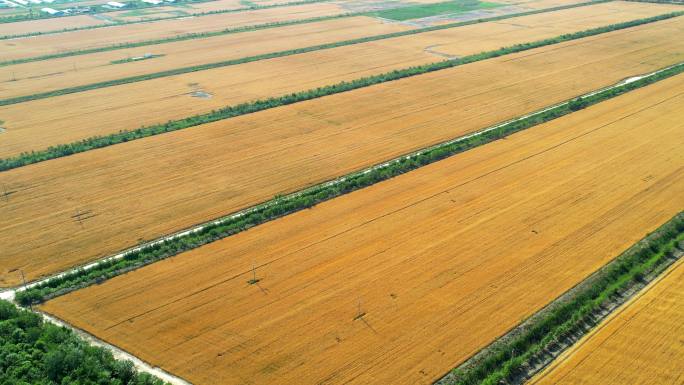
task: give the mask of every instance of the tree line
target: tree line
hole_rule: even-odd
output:
[[[0,299],[0,385],[68,385],[72,384],[87,385],[165,385],[163,381],[146,373],[139,373],[130,361],[115,360],[110,351],[103,348],[91,346],[68,329],[44,322],[42,317],[27,310],[19,309],[9,302]]]
[[[103,262],[88,270],[81,269],[57,278],[50,279],[25,291],[19,291],[16,296],[17,301],[25,306],[42,302],[46,300],[108,279],[162,259],[167,258],[232,235],[258,225],[300,210],[312,207],[319,203],[391,178],[440,160],[499,139],[509,135],[572,113],[578,110],[661,80],[684,72],[683,64],[642,79],[594,94],[584,98],[572,100],[538,114],[510,122],[488,131],[459,140],[449,142],[388,162],[382,166],[344,176],[335,183],[328,183],[310,188],[286,197],[276,197],[247,211],[242,215],[218,221],[196,232],[139,249],[125,254],[124,258]]]
[[[553,38],[511,46],[468,56],[458,59],[444,61],[401,69],[382,74],[374,75],[318,88],[226,107],[203,114],[132,130],[126,130],[103,136],[96,136],[66,144],[48,147],[44,150],[25,152],[13,157],[0,159],[0,172],[27,165],[138,139],[161,134],[273,108],[349,91],[373,85],[440,70],[549,45],[577,39],[681,16],[684,12],[674,12],[661,15],[563,35]],[[5,99],[0,105],[12,104],[12,100]],[[117,80],[100,83],[103,84],[116,84]],[[14,98],[22,99],[31,97]]]

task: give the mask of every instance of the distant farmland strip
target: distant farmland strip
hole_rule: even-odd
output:
[[[164,38],[137,42],[123,43],[108,46],[74,51],[70,51],[21,59],[17,59],[0,62],[0,67],[32,62],[49,60],[59,58],[83,55],[101,52],[113,51],[122,49],[142,47],[167,43],[212,37],[244,32],[281,27],[285,26],[303,24],[354,16],[354,14],[348,13],[336,15],[316,17],[312,18],[262,24],[223,29],[223,30],[180,35]]]
[[[3,61],[61,52],[92,48],[136,41],[159,39],[172,36],[221,30],[230,26],[234,28],[243,26],[312,18],[316,17],[337,15],[347,13],[339,3],[323,2],[279,7],[274,7],[236,12],[226,12],[210,13],[199,16],[176,17],[152,22],[125,24],[111,24],[104,28],[69,31],[26,38],[14,38],[10,40],[0,40],[0,48],[3,52],[2,59]],[[37,21],[46,23],[51,20]]]
[[[246,377],[256,384],[429,384],[597,271],[629,247],[682,211],[684,200],[682,103],[684,99],[684,78],[680,75],[657,83],[383,182],[126,274],[46,302],[41,308],[195,384],[241,384]],[[667,250],[659,248],[646,258],[657,257]]]
[[[226,29],[218,31],[195,33],[145,41],[124,43],[108,46],[82,50],[69,51],[47,55],[4,61],[0,62],[0,67],[44,60],[118,50],[128,48],[132,48],[155,45],[173,42],[197,39],[255,30],[322,21],[359,15],[365,13],[350,13],[299,20],[280,22]],[[309,51],[314,50],[361,43],[440,30],[486,22],[502,20],[511,18],[580,7],[608,2],[612,0],[599,0],[589,2],[566,5],[549,8],[474,20],[470,21],[451,23],[436,26],[419,28],[400,32],[384,34],[361,39],[343,41],[334,46],[321,46],[309,47]],[[273,53],[274,57],[283,56],[287,53]],[[213,65],[220,66],[220,62]]]
[[[334,181],[324,183],[284,197],[278,197],[250,209],[239,215],[234,215],[206,226],[195,232],[136,250],[126,254],[120,259],[108,261],[86,270],[78,270],[64,276],[50,280],[17,294],[17,301],[24,306],[40,303],[57,296],[95,284],[157,261],[188,251],[300,210],[306,209],[328,200],[397,176],[454,155],[505,137],[512,134],[550,121],[587,107],[684,72],[684,63],[645,78],[582,98],[577,98],[537,114],[507,123],[490,130],[461,139],[447,142],[389,161],[379,166],[346,175]],[[680,220],[684,226],[684,219]]]
[[[19,33],[4,35],[0,35],[0,40],[14,39],[19,38],[46,35],[86,30],[105,28],[117,26],[146,23],[184,18],[189,16],[172,16],[170,17],[165,17],[151,18],[142,20],[124,21],[117,22],[83,26],[70,28],[70,27],[54,30]],[[217,10],[192,14],[191,17],[198,17],[229,13],[243,12],[247,11],[301,5],[323,2],[329,2],[333,0],[302,0],[289,3],[280,3],[269,5],[257,5],[234,9]],[[47,20],[51,20],[64,21],[65,19],[61,17],[59,18],[47,18]],[[73,17],[80,17],[81,15]]]
[[[681,18],[511,55],[340,94],[135,141],[0,173],[0,190],[10,194],[0,201],[0,244],[5,245],[0,256],[0,287],[15,284],[22,278],[9,270],[21,268],[29,281],[102,258],[143,242],[165,236],[264,202],[279,194],[291,193],[442,142],[447,141],[619,82],[684,60],[684,43],[677,32],[682,26]],[[632,44],[617,44],[628,39]]]
[[[250,114],[255,112],[349,91],[391,81],[455,67],[513,53],[584,38],[681,16],[684,12],[675,12],[654,17],[636,20],[564,35],[553,38],[503,48],[457,59],[408,68],[336,84],[319,88],[228,107],[206,114],[199,115],[175,121],[99,137],[94,137],[67,144],[50,147],[50,148],[0,160],[0,171],[7,170],[31,164],[138,139],[243,115]],[[54,91],[37,97],[23,97],[4,100],[0,105],[5,105],[58,95]],[[118,80],[96,85],[77,87],[69,92],[79,92],[92,87],[96,88],[118,84]],[[151,79],[148,75],[138,77],[136,81]]]

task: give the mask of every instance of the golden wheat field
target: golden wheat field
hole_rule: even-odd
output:
[[[334,42],[408,30],[413,28],[405,25],[384,23],[374,18],[359,16],[246,32],[192,40],[54,59],[0,67],[0,98],[6,98],[27,95],[82,85],[198,65],[312,46]],[[146,53],[163,56],[152,59],[135,61],[117,64],[111,62],[129,58],[142,57]]]
[[[47,302],[41,309],[192,382],[206,384],[429,384],[582,280],[681,210],[684,203],[684,130],[681,107],[684,102],[684,76],[680,75],[403,175],[110,280]],[[682,328],[675,312],[656,325]],[[631,339],[625,335],[615,346],[622,350]],[[254,263],[258,284],[249,285]],[[659,300],[664,304],[673,303],[674,297]]]
[[[0,223],[0,243],[8,245],[0,257],[0,285],[17,283],[18,276],[6,272],[19,267],[32,279],[101,257],[135,244],[141,239],[152,239],[266,200],[277,194],[294,191],[400,155],[492,125],[605,86],[635,75],[649,72],[682,61],[684,43],[675,31],[682,28],[681,20],[607,34],[515,54],[331,96],[53,160],[0,173],[0,185],[14,193],[8,201],[0,201],[0,215],[7,220]],[[73,217],[86,212],[89,218],[82,225]],[[12,242],[22,236],[23,242]]]
[[[400,38],[401,42],[379,41],[197,72],[6,106],[0,110],[0,117],[6,130],[0,143],[0,157],[12,156],[24,151],[37,150],[97,135],[103,135],[203,113],[226,106],[318,87],[420,64],[444,59],[423,49],[430,44],[421,34]],[[622,3],[616,7],[626,9],[623,13],[615,10],[616,5],[597,5],[596,13],[601,16],[590,18],[581,26],[575,21],[579,16],[593,12],[582,8],[555,12],[546,17],[557,19],[557,27],[551,30],[525,27],[525,18],[520,18],[521,27],[498,24],[490,25],[491,29],[502,32],[495,35],[480,26],[457,28],[449,32],[435,35],[432,42],[461,41],[461,45],[451,43],[450,48],[460,55],[474,53],[509,45],[531,41],[657,13],[647,7]],[[654,60],[642,64],[653,70],[653,63],[672,64],[681,58],[682,40],[675,38],[684,31],[684,17],[595,37],[584,42],[586,46],[601,46],[615,44],[616,48],[607,48],[621,58],[635,55]],[[621,68],[596,80],[602,81],[610,79],[615,81],[634,74],[633,68]],[[414,91],[403,88],[404,97],[408,99]],[[478,63],[467,67],[474,69],[491,65]],[[422,44],[410,44],[412,38],[418,39]],[[458,38],[461,28],[466,38]],[[574,42],[565,46],[573,50]],[[483,37],[480,44],[477,38],[478,34]],[[591,56],[581,59],[588,63]],[[472,27],[479,32],[467,32]],[[507,76],[497,69],[492,71]],[[582,47],[576,51],[583,55]],[[484,73],[474,75],[480,79]],[[471,84],[471,80],[458,80]],[[554,84],[563,80],[550,80]],[[500,60],[490,63],[506,63]]]
[[[676,263],[656,281],[604,321],[599,326],[556,360],[539,375],[530,381],[529,385],[541,385],[562,384],[566,385],[593,384],[616,385],[628,384],[637,385],[678,385],[684,382],[684,344],[682,340],[684,331],[684,259]]]
[[[9,98],[161,71],[287,50],[408,30],[414,27],[396,23],[389,23],[373,18],[360,16],[229,35],[98,53],[0,67],[0,79],[4,79],[0,88],[0,98]],[[594,27],[667,13],[683,7],[661,4],[647,4],[632,2],[612,2],[554,12],[413,35],[367,43],[355,49],[336,49],[339,57],[353,56],[361,66],[364,58],[382,55],[389,61],[395,52],[397,57],[412,53],[417,63],[440,60],[446,57],[461,56],[523,42],[528,42]],[[140,57],[146,53],[165,56],[147,60],[117,64],[111,62],[132,57]],[[214,71],[211,76],[222,77],[222,72]],[[375,68],[376,62],[369,60],[368,65]],[[241,68],[252,67],[249,63]],[[323,66],[328,62],[319,60]]]
[[[96,29],[76,31],[25,38],[0,41],[0,49],[3,53],[3,60],[8,60],[53,54],[68,51],[88,49],[125,43],[157,39],[192,33],[199,33],[253,25],[343,14],[343,9],[338,5],[330,3],[313,3],[279,8],[272,8],[230,13],[216,14],[199,17],[191,17],[136,24],[114,26]]]

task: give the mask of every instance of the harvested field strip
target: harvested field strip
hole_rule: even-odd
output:
[[[153,40],[119,44],[82,50],[61,52],[38,56],[2,61],[0,67],[6,66],[80,55],[86,55],[99,52],[117,51],[122,49],[156,45],[172,42],[200,39],[231,34],[242,31],[279,27],[296,24],[309,23],[314,21],[309,19],[239,28],[177,36]],[[404,24],[392,23],[384,23],[398,29],[403,26],[404,31],[379,35],[368,39],[367,41],[379,40],[446,29],[468,25],[500,20],[517,17],[580,7],[608,2],[610,0],[599,0],[590,2],[573,4],[557,7],[510,14],[474,20],[444,24],[432,27],[412,28]],[[332,16],[317,18],[319,20],[354,16],[356,14],[343,14]],[[670,12],[679,9],[678,7],[670,7]]]
[[[0,185],[14,192],[7,201],[0,200],[0,244],[5,245],[0,260],[0,286],[16,285],[19,277],[7,271],[21,266],[30,280],[109,255],[138,243],[140,239],[150,240],[258,204],[278,194],[285,194],[490,126],[635,76],[684,61],[683,43],[677,19],[629,31],[619,31],[578,41],[569,42],[354,91],[178,131],[0,173]],[[74,217],[89,212],[82,224]]]
[[[434,63],[421,67],[401,70],[396,73],[382,74],[368,80],[364,79],[356,80],[352,83],[360,83],[345,87],[341,85],[332,86],[334,91],[327,90],[322,95],[336,93],[406,77],[443,69],[499,56],[513,52],[517,52],[570,40],[578,39],[612,31],[682,16],[684,11],[681,11],[652,17],[598,28],[545,40],[522,44],[518,47],[507,47],[492,51],[469,56],[464,58]],[[365,37],[357,40],[332,43],[299,49],[285,51],[228,61],[175,69],[166,71],[84,85],[70,88],[0,100],[0,106],[8,105],[97,89],[173,76],[187,73],[196,72],[262,60],[293,55],[366,42]]]
[[[467,385],[500,383],[513,384],[522,384],[569,346],[598,324],[612,312],[666,269],[682,257],[681,245],[684,240],[684,211],[594,274],[501,338],[440,380],[435,385]],[[597,384],[606,382],[589,382]]]
[[[195,17],[122,25],[114,25],[103,28],[75,31],[27,38],[4,40],[0,41],[0,48],[3,52],[3,61],[69,51],[88,49],[126,43],[167,38],[179,35],[225,30],[228,26],[234,28],[255,25],[315,18],[319,17],[341,15],[346,14],[342,7],[333,3],[316,3],[278,8],[261,9],[236,13],[224,13]]]
[[[277,197],[269,201],[220,219],[205,223],[184,231],[164,237],[78,269],[65,272],[22,288],[16,296],[18,302],[25,306],[40,303],[55,297],[111,278],[163,259],[237,233],[266,222],[315,205],[343,194],[360,189],[478,146],[488,143],[514,133],[560,117],[588,106],[684,72],[684,63],[627,83],[608,88],[506,123],[485,129],[476,133],[424,149],[360,171],[284,196]]]
[[[138,20],[118,22],[107,22],[103,23],[102,20],[85,15],[66,18],[63,17],[23,22],[7,24],[0,24],[0,40],[14,39],[47,35],[69,33],[80,31],[97,29],[149,23],[161,21],[167,21],[187,19],[189,16],[176,16],[153,18]],[[332,0],[305,0],[295,2],[265,6],[220,10],[202,13],[193,14],[192,18],[251,11],[290,6],[303,5],[322,2],[327,2]]]
[[[684,360],[678,359],[684,356],[684,345],[681,340],[684,331],[684,258],[669,269],[663,276],[605,321],[569,351],[565,353],[540,375],[531,381],[529,385],[561,384],[600,384],[611,385],[634,384],[680,384],[684,370]]]
[[[47,302],[43,309],[189,381],[206,384],[258,383],[281,384],[352,383],[367,384],[428,384],[579,282],[680,211],[684,201],[684,154],[679,150],[684,143],[680,106],[684,101],[684,77],[679,76],[645,88],[384,182],[130,273]],[[252,262],[257,266],[258,285],[249,285]]]
[[[144,47],[169,43],[176,42],[214,37],[267,29],[272,29],[295,25],[306,24],[324,21],[350,17],[355,15],[349,14],[338,14],[340,15],[325,16],[281,22],[276,22],[223,29],[222,30],[165,37],[160,39],[148,40],[127,43],[127,42],[107,46],[71,51],[61,52],[39,56],[17,59],[0,62],[0,67],[10,66],[20,64],[76,56],[85,55],[102,52],[117,51],[134,48]]]
[[[674,7],[663,7],[620,2],[596,5],[586,8],[550,13],[545,17],[554,21],[554,27],[535,28],[535,24],[542,15],[521,17],[517,16],[509,21],[515,25],[488,22],[485,26],[502,32],[490,38],[491,31],[472,26],[440,31],[424,29],[406,31],[405,27],[395,24],[387,24],[365,17],[355,17],[234,35],[203,39],[192,44],[184,42],[169,43],[156,47],[155,54],[164,54],[168,58],[151,63],[131,63],[114,71],[109,64],[123,58],[141,56],[143,51],[133,49],[88,55],[80,59],[77,66],[71,58],[52,60],[48,69],[41,63],[15,65],[0,69],[0,78],[7,78],[0,93],[0,99],[53,91],[65,88],[177,69],[181,67],[200,69],[199,65],[215,62],[209,66],[226,66],[230,64],[299,52],[302,47],[308,51],[320,48],[364,43],[364,47],[375,47],[377,51],[391,49],[398,52],[407,51],[425,59],[436,59],[441,58],[425,51],[426,46],[444,46],[444,41],[459,42],[439,49],[443,52],[455,52],[461,55],[542,37],[548,37],[589,27],[653,16],[678,9]],[[228,45],[237,47],[227,52],[223,48]],[[375,40],[384,40],[381,45],[369,43]],[[361,37],[381,33],[366,40]],[[346,52],[343,54],[356,55],[361,53]],[[371,60],[368,65],[378,67]],[[577,18],[581,18],[582,23],[576,23]],[[340,41],[342,36],[350,40]],[[414,36],[396,37],[407,34]],[[422,34],[415,37],[414,32]],[[324,45],[331,41],[336,43]]]
[[[620,25],[565,35],[560,38],[553,38],[465,57],[455,61],[448,61],[408,68],[406,64],[430,62],[429,55],[409,49],[404,55],[390,47],[385,51],[378,51],[374,45],[341,48],[335,51],[312,53],[299,57],[281,58],[274,62],[266,61],[233,69],[232,74],[220,69],[175,78],[129,85],[124,88],[113,87],[121,98],[103,90],[86,93],[47,99],[45,103],[23,103],[3,111],[3,118],[6,122],[6,137],[0,146],[0,156],[10,156],[29,151],[36,152],[0,161],[0,169],[16,168],[28,164],[131,140],[292,103],[432,71],[439,70],[512,52],[578,38],[612,29],[645,22],[641,20]],[[79,105],[79,108],[66,112],[67,116],[59,120],[53,111],[59,111],[59,105]],[[678,27],[662,22],[654,23],[654,28],[681,29],[682,20],[677,20]],[[287,95],[241,104],[237,104],[253,98],[255,94],[267,97],[271,95]],[[529,32],[525,32],[501,38],[521,41]],[[197,91],[212,97],[189,103]],[[192,116],[192,111],[213,111],[208,114]],[[148,97],[150,88],[157,94],[156,100]],[[641,26],[627,30],[638,34]],[[76,139],[74,143],[60,146],[63,142]],[[94,133],[102,136],[83,140]],[[372,67],[368,61],[378,55]],[[310,91],[299,91],[306,86],[312,87]],[[330,86],[331,80],[343,81]],[[62,123],[66,129],[55,130]],[[234,100],[236,105],[223,107]],[[52,111],[49,116],[39,111]],[[121,117],[129,117],[130,125]],[[359,65],[367,69],[360,72]],[[142,124],[149,127],[138,129]],[[252,80],[245,83],[246,77]],[[54,110],[49,105],[57,106]],[[367,74],[371,76],[358,78]],[[161,121],[166,123],[154,125]]]

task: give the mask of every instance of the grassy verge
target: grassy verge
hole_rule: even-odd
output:
[[[393,20],[402,21],[427,17],[448,14],[455,14],[480,9],[485,9],[503,6],[503,4],[483,2],[476,0],[452,0],[431,4],[422,4],[403,8],[383,10],[370,13],[370,15]]]
[[[417,66],[362,78],[278,97],[274,97],[222,108],[208,113],[128,131],[124,131],[104,136],[97,136],[62,145],[52,146],[44,150],[23,153],[14,157],[0,159],[0,172],[27,165],[138,139],[161,134],[247,114],[361,88],[377,84],[458,66],[504,55],[591,36],[654,22],[682,15],[684,12],[677,12],[583,31],[534,42],[516,45],[452,60]]]
[[[363,15],[359,13],[347,13],[342,15],[327,16],[281,22],[268,23],[258,25],[224,29],[217,31],[179,35],[165,38],[134,42],[124,43],[89,49],[62,52],[54,54],[4,61],[0,62],[0,67],[38,61],[103,52],[111,51],[129,48],[135,48],[189,40],[213,37],[237,33],[324,21],[347,17]],[[590,2],[561,6],[545,9],[462,22],[451,23],[442,25],[379,35],[364,38],[348,40],[336,43],[320,45],[304,48],[305,52],[392,38],[464,26],[474,24],[555,11],[586,6],[606,2],[611,0],[600,0]],[[270,54],[269,58],[301,53],[296,50],[288,50]],[[231,64],[220,64],[225,62],[213,63],[214,68]]]
[[[16,300],[23,305],[29,305],[94,284],[154,262],[201,246],[229,236],[296,211],[309,208],[319,203],[368,186],[487,143],[494,141],[511,134],[552,120],[589,106],[680,73],[684,72],[684,63],[643,79],[570,101],[549,109],[541,113],[504,124],[475,135],[443,143],[387,162],[382,165],[348,175],[334,181],[324,183],[284,197],[278,197],[233,216],[221,219],[194,232],[161,242],[150,244],[137,250],[128,252],[120,259],[103,262],[88,270],[80,269],[60,277],[47,280],[29,289],[17,293]]]
[[[680,213],[655,232],[626,252],[592,278],[590,283],[569,298],[559,303],[526,327],[524,332],[508,341],[493,347],[487,354],[474,365],[467,369],[451,373],[448,380],[438,381],[439,385],[511,384],[523,382],[529,375],[528,370],[545,352],[554,350],[566,340],[575,340],[589,328],[599,323],[601,317],[597,317],[623,293],[642,282],[647,274],[657,275],[673,260],[672,256],[680,242],[684,241],[684,213]]]
[[[88,384],[111,385],[163,385],[163,381],[146,373],[138,373],[131,361],[120,361],[115,359],[110,351],[103,348],[91,346],[68,329],[44,322],[41,316],[26,310],[19,309],[9,302],[0,299],[0,383],[9,385]]]
[[[19,38],[51,34],[103,28],[115,26],[153,22],[165,20],[177,19],[186,16],[171,16],[169,17],[165,17],[151,18],[143,20],[117,22],[109,24],[101,24],[89,26],[70,28],[66,28],[58,30],[33,32],[21,34],[8,35],[0,36],[0,40]],[[198,17],[218,14],[242,12],[247,11],[301,5],[322,2],[328,2],[333,0],[303,0],[299,1],[280,4],[262,5],[233,9],[211,11],[192,14],[192,17]]]

